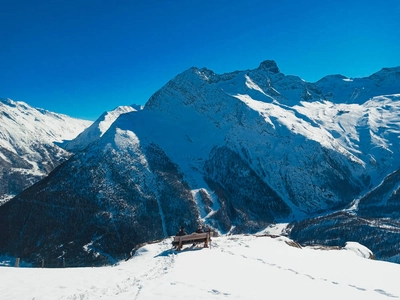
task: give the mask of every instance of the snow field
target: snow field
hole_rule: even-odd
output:
[[[0,300],[19,299],[141,299],[276,299],[387,299],[400,297],[400,288],[398,284],[399,265],[366,259],[369,250],[356,243],[349,243],[348,247],[341,250],[319,250],[308,248],[300,249],[286,244],[289,240],[284,237],[272,238],[239,235],[213,238],[211,249],[185,247],[183,251],[177,252],[171,249],[171,239],[140,248],[132,259],[112,267],[91,268],[41,269],[0,267]]]

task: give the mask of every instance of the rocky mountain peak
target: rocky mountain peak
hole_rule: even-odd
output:
[[[280,73],[280,71],[275,61],[271,60],[266,60],[262,62],[261,63],[258,68],[259,70],[263,70],[267,71],[271,73]]]

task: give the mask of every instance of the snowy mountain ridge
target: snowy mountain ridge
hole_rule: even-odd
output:
[[[66,142],[61,146],[65,149],[69,151],[76,152],[84,149],[88,145],[93,142],[99,139],[108,129],[112,124],[120,115],[128,112],[135,111],[142,109],[142,107],[135,105],[130,106],[120,106],[111,111],[104,112],[97,120],[82,132],[75,138]]]
[[[10,99],[0,99],[1,115],[1,121],[0,123],[2,135],[0,142],[0,146],[18,155],[18,148],[17,144],[18,140],[32,141],[35,135],[39,135],[39,138],[45,138],[49,141],[61,142],[66,139],[73,139],[84,128],[91,124],[91,121],[75,119],[68,116],[51,112],[43,109],[30,107],[27,103],[20,101],[14,101]],[[11,138],[14,133],[18,137]]]
[[[76,119],[65,115],[53,113],[43,109],[38,108],[34,108],[21,101],[14,101],[10,99],[0,99],[0,166],[2,169],[0,176],[1,180],[0,187],[0,200],[10,198],[46,175],[63,161],[67,159],[70,155],[67,151],[55,145],[67,139],[73,139],[84,129],[92,123],[89,121]]]
[[[332,75],[324,77],[316,83],[320,88],[327,100],[340,103],[355,103],[360,104],[374,97],[384,95],[398,94],[398,83],[400,79],[400,67],[395,67],[391,68],[384,68],[368,77],[360,78],[350,78],[340,75]]]
[[[251,233],[258,232],[272,223],[295,222],[345,209],[379,185],[400,168],[399,111],[400,81],[390,79],[399,75],[395,68],[382,71],[360,81],[336,76],[314,83],[309,83],[296,76],[282,74],[274,61],[264,61],[257,69],[240,71],[219,75],[207,69],[191,68],[178,75],[153,95],[142,110],[122,113],[101,137],[77,153],[43,180],[23,192],[0,209],[0,225],[9,235],[0,234],[0,251],[19,255],[23,248],[26,260],[33,262],[42,257],[74,256],[76,265],[103,264],[125,258],[133,247],[141,243],[173,235],[182,224],[192,231],[200,224],[208,226],[218,234]],[[378,251],[391,242],[400,240],[396,235],[377,243],[368,242],[367,246],[379,254],[379,259],[391,260],[396,253]],[[354,102],[352,96],[362,83],[365,92]],[[348,241],[336,236],[323,239],[341,245]],[[333,215],[345,223],[349,214]],[[351,239],[357,241],[362,237],[358,232]],[[309,229],[304,239],[312,239]],[[301,224],[292,231],[307,228]],[[328,219],[327,224],[340,224]],[[392,94],[379,94],[382,90]],[[20,236],[16,240],[10,236]]]

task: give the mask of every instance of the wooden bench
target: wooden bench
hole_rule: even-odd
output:
[[[173,240],[172,244],[177,250],[181,250],[183,245],[188,244],[194,244],[204,242],[204,247],[209,247],[210,242],[213,235],[213,232],[208,232],[204,233],[193,233],[188,235],[180,236],[175,236]]]

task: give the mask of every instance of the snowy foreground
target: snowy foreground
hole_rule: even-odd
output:
[[[0,267],[0,300],[45,299],[223,299],[383,299],[400,298],[400,286],[399,281],[400,265],[367,259],[370,251],[357,243],[349,243],[343,250],[319,250],[308,248],[301,249],[288,245],[288,239],[284,237],[225,236],[212,239],[211,249],[187,248],[180,252],[171,251],[170,238],[158,244],[148,245],[138,250],[134,257],[113,267],[57,269],[43,269]]]

